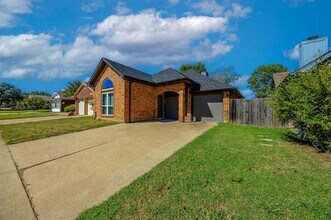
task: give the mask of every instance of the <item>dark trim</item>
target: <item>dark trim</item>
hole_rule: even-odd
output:
[[[145,81],[130,77],[126,76],[124,76],[123,79],[126,80],[139,83],[151,86],[153,86],[156,84],[150,83]]]

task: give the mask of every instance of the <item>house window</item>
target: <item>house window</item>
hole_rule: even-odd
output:
[[[108,78],[104,80],[102,84],[102,114],[105,115],[113,115],[114,109],[114,103],[113,86],[113,82],[109,79]]]
[[[113,82],[109,79],[108,78],[104,80],[102,86],[102,90],[110,89],[113,88]]]
[[[108,92],[106,93],[102,93],[102,114],[105,115],[113,115],[113,111],[114,109],[113,104],[114,106],[114,101],[113,92]]]

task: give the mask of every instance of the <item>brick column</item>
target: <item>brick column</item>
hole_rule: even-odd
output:
[[[180,123],[185,121],[185,89],[178,91],[179,95],[178,103],[178,107],[179,115],[178,113]]]
[[[187,122],[191,122],[192,120],[192,116],[191,101],[192,97],[190,91],[189,93],[189,89],[187,89],[186,92],[186,117],[185,121]]]
[[[230,92],[228,91],[224,91],[223,94],[223,121],[224,123],[228,123],[230,119]]]

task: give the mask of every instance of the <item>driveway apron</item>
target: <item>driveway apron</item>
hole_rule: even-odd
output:
[[[168,122],[146,122],[140,123],[121,124],[58,136],[39,140],[12,145],[9,148],[25,183],[38,219],[74,219],[82,211],[105,200],[140,176],[147,172],[189,142],[215,125],[215,123],[190,123]]]

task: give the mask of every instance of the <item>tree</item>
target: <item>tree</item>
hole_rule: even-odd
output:
[[[317,66],[304,72],[300,72],[293,76],[291,74],[271,95],[272,100],[271,105],[274,111],[275,116],[285,121],[291,121],[298,132],[300,138],[307,141],[307,140],[316,147],[324,151],[331,151],[331,67],[326,63]]]
[[[268,96],[274,88],[273,78],[273,74],[275,73],[282,72],[286,72],[287,70],[288,69],[284,66],[280,64],[269,64],[271,65],[260,66],[256,69],[253,71],[252,76],[248,79],[249,87],[255,94],[257,98],[263,98]]]
[[[194,64],[183,64],[180,68],[180,72],[182,73],[188,70],[192,69],[197,73],[207,72],[206,71],[206,67],[204,63],[198,62]]]
[[[76,80],[78,81],[69,82],[66,89],[65,88],[64,95],[66,97],[72,97],[75,93],[81,84],[83,82]]]
[[[42,109],[49,109],[49,105],[47,101],[41,98],[37,97],[30,98],[27,94],[23,100],[24,101],[20,101],[18,104],[19,107],[25,109],[31,109],[35,110]]]
[[[50,94],[46,91],[39,91],[35,90],[33,91],[29,94],[34,95],[46,95],[50,96]]]
[[[234,67],[227,67],[218,70],[212,73],[211,72],[211,77],[221,82],[222,83],[229,84],[239,79],[241,76],[240,74],[236,73]]]
[[[23,95],[22,91],[14,86],[14,85],[6,83],[1,83],[0,86],[0,109],[3,103],[4,104],[17,104],[15,103],[23,99]]]

